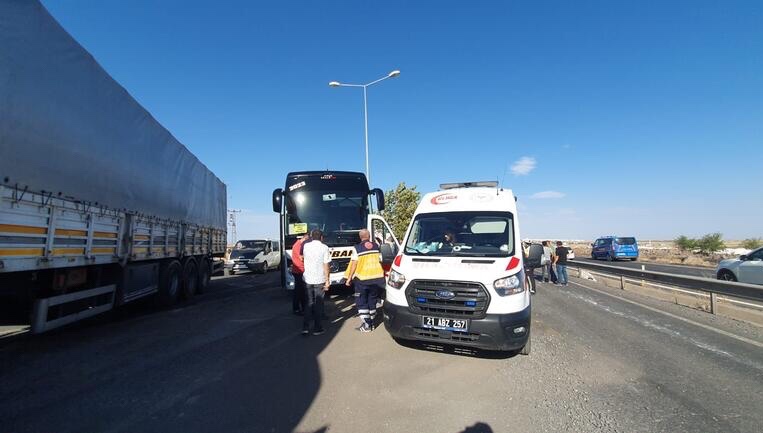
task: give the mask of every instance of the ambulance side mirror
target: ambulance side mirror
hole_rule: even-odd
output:
[[[531,268],[537,268],[541,266],[542,257],[543,253],[543,249],[542,245],[538,244],[533,244],[529,246],[528,256],[526,262],[526,267]]]
[[[380,251],[382,258],[382,263],[385,265],[389,265],[393,262],[395,257],[395,253],[391,245],[387,244],[382,244],[380,247]]]

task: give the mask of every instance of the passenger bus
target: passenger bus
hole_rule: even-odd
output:
[[[285,289],[293,290],[293,277],[290,271],[292,248],[295,242],[303,235],[315,229],[320,229],[324,234],[324,242],[329,246],[332,258],[330,280],[331,284],[343,284],[345,280],[345,272],[349,264],[353,248],[359,241],[359,231],[364,228],[368,229],[377,243],[391,243],[395,252],[398,248],[398,241],[388,224],[378,213],[384,209],[384,195],[381,189],[370,189],[364,173],[337,171],[306,171],[288,173],[284,188],[274,189],[272,197],[273,211],[280,214],[280,236],[283,254],[282,261],[286,266],[281,266],[281,284]]]

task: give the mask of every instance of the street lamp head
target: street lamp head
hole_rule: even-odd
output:
[[[400,75],[400,70],[394,70],[388,74],[388,77],[396,77]]]
[[[339,87],[341,84],[337,81],[333,81],[329,83],[329,86],[334,87]]]

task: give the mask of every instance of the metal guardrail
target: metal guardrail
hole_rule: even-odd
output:
[[[585,262],[568,263],[568,267],[575,267],[612,275],[619,276],[621,280],[621,288],[624,288],[625,278],[639,279],[644,281],[657,282],[709,293],[711,304],[711,312],[717,311],[717,295],[729,296],[763,303],[763,286],[759,285],[726,281],[700,277],[679,275],[661,272],[643,270]]]

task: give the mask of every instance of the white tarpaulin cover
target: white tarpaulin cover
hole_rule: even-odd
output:
[[[44,191],[117,209],[224,229],[226,225],[226,186],[163,127],[98,65],[92,56],[67,33],[37,0],[0,0],[0,182],[39,192]]]

